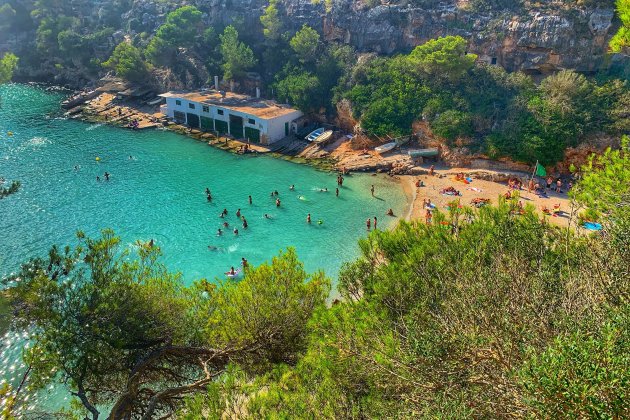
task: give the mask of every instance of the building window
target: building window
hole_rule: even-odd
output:
[[[175,103],[176,101],[176,105],[181,106],[181,100],[176,100]]]
[[[224,115],[224,111],[220,109],[217,110],[218,115]]]
[[[249,120],[248,118],[248,122],[250,125],[254,125],[256,124],[255,120],[250,118]]]
[[[190,109],[195,109],[195,104],[191,103],[188,104],[188,105]]]
[[[202,111],[206,113],[209,113],[209,106],[202,106]]]

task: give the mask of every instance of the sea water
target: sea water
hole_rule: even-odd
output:
[[[334,280],[342,263],[358,256],[357,240],[366,235],[366,218],[379,218],[379,228],[386,228],[396,221],[384,214],[391,207],[397,215],[404,213],[406,200],[400,186],[389,177],[354,174],[345,178],[339,197],[335,195],[337,175],[266,156],[234,155],[211,147],[202,142],[166,131],[133,131],[100,124],[91,124],[65,118],[59,106],[62,96],[34,86],[0,85],[0,175],[6,188],[13,179],[22,182],[19,192],[0,201],[0,277],[16,271],[27,258],[46,255],[51,245],[76,245],[76,231],[81,230],[94,238],[103,228],[111,228],[122,238],[125,248],[133,251],[137,241],[153,240],[163,253],[162,261],[173,271],[181,272],[186,283],[203,278],[213,281],[233,266],[237,269],[242,256],[255,266],[268,260],[282,249],[294,247],[308,272],[321,269]],[[3,340],[0,358],[0,379],[16,381],[21,376],[20,350],[11,345],[21,337],[10,332]],[[235,214],[239,207],[249,226],[245,230]],[[278,191],[281,207],[276,207],[272,191]],[[204,191],[208,186],[214,199],[208,203]],[[218,217],[224,208],[228,210],[227,218]],[[312,218],[312,224],[305,223],[308,212]],[[104,172],[111,173],[110,181],[105,181]],[[375,188],[375,198],[369,193],[372,184]],[[219,227],[225,231],[221,237],[216,234]],[[238,228],[238,236],[231,233],[234,227]],[[250,194],[254,204],[247,202]]]

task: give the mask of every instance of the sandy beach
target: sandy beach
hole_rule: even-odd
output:
[[[408,198],[409,207],[404,218],[408,220],[417,219],[424,219],[425,211],[423,207],[423,200],[430,200],[440,211],[446,211],[446,205],[455,200],[459,200],[461,205],[470,206],[473,199],[478,198],[489,199],[491,205],[497,205],[500,195],[505,194],[508,190],[507,184],[475,178],[476,171],[464,168],[449,168],[447,169],[436,169],[434,176],[424,175],[415,176],[409,175],[401,175],[400,178],[402,187]],[[564,190],[561,194],[548,190],[548,198],[540,197],[523,189],[520,193],[520,198],[524,206],[533,205],[542,218],[543,214],[542,210],[545,206],[550,209],[559,203],[561,212],[556,216],[547,216],[546,218],[549,222],[559,226],[568,226],[571,209],[570,199]],[[440,190],[451,186],[460,192],[461,196],[450,196],[441,194]],[[455,180],[455,175],[462,172],[474,180],[468,184]],[[418,180],[425,184],[421,187],[415,187]],[[514,174],[526,178],[528,174]],[[482,171],[487,174],[487,170]]]

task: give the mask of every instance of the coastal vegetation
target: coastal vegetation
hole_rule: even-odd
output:
[[[501,200],[498,206],[473,209],[452,205],[447,213],[436,212],[432,223],[403,222],[393,231],[375,231],[360,242],[361,256],[343,267],[338,280],[339,299],[327,303],[331,283],[320,271],[308,275],[292,248],[281,252],[267,264],[246,268],[243,280],[214,283],[201,279],[188,286],[160,262],[160,249],[153,244],[140,242],[130,249],[109,229],[93,239],[79,231],[75,246],[52,247],[47,256],[28,260],[19,271],[3,280],[4,294],[13,312],[13,328],[29,331],[32,345],[24,352],[26,389],[42,389],[53,384],[65,384],[75,401],[66,417],[152,418],[172,414],[185,418],[290,418],[384,418],[454,416],[458,418],[499,417],[577,417],[622,418],[628,415],[627,391],[630,385],[629,224],[630,157],[626,138],[621,150],[611,150],[580,170],[574,205],[601,213],[602,233],[586,234],[552,226],[528,207],[521,211],[516,200]]]
[[[0,60],[0,84],[9,82],[12,78],[14,72],[19,60],[18,57],[11,53],[5,53],[3,57]]]
[[[0,24],[11,33],[33,30],[35,47],[24,52],[22,63],[27,67],[49,62],[59,72],[67,68],[93,79],[107,69],[132,82],[149,84],[158,90],[184,86],[192,88],[213,84],[213,75],[221,75],[225,86],[232,80],[237,89],[253,92],[254,86],[261,88],[262,94],[293,105],[308,114],[333,122],[351,116],[361,132],[376,140],[415,133],[419,122],[429,133],[448,147],[465,147],[468,153],[481,153],[491,158],[505,157],[531,164],[538,161],[547,166],[563,160],[566,149],[603,138],[617,138],[628,131],[630,96],[626,71],[604,66],[585,75],[569,70],[533,77],[519,72],[509,73],[497,66],[475,61],[476,56],[467,52],[470,41],[455,35],[429,41],[411,50],[400,50],[388,56],[359,52],[350,46],[327,40],[307,23],[295,29],[286,18],[287,11],[285,2],[272,0],[263,8],[258,22],[230,19],[209,25],[209,15],[214,11],[203,4],[179,6],[177,2],[161,2],[146,8],[160,15],[161,22],[126,15],[135,3],[125,0],[118,0],[99,6],[97,24],[86,29],[71,2],[36,1],[29,8],[12,1],[0,8]],[[516,13],[536,7],[548,8],[544,3],[476,0],[465,6],[478,14],[508,9]],[[627,53],[629,0],[617,0],[617,14],[622,24],[610,45],[611,52]],[[567,14],[575,7],[612,7],[613,0],[583,2],[559,1]],[[435,7],[438,1],[416,0],[414,6]],[[368,8],[379,6],[381,1],[366,2]],[[116,21],[122,14],[126,19],[122,25]]]

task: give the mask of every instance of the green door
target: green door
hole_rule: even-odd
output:
[[[200,117],[201,129],[204,131],[214,131],[214,123],[213,119],[206,117],[202,116]]]
[[[219,132],[219,134],[224,134],[228,132],[228,123],[224,121],[220,120],[215,120],[215,130]]]
[[[245,138],[251,142],[255,143],[259,143],[260,141],[260,130],[253,128],[249,127],[245,127],[244,129],[245,133]]]
[[[244,137],[243,126],[243,119],[242,117],[230,114],[229,117],[230,133],[233,137],[237,139],[241,139]]]
[[[198,115],[190,113],[187,113],[187,125],[192,128],[199,128],[200,126],[200,120]]]

